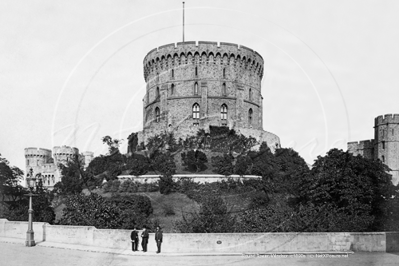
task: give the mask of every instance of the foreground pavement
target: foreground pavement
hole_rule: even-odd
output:
[[[77,250],[76,247],[69,245],[60,246],[56,247],[48,243],[43,242],[34,247],[25,247],[23,241],[12,241],[5,239],[0,239],[0,266],[23,266],[21,265],[40,266],[69,265],[96,266],[159,265],[173,266],[186,265],[263,265],[282,265],[286,266],[295,265],[379,265],[399,265],[399,253],[365,253],[343,254],[330,254],[326,253],[322,254],[305,254],[301,253],[293,254],[282,254],[278,255],[268,254],[259,255],[253,254],[246,255],[240,254],[188,254],[166,253],[156,254],[153,250],[146,253],[140,252],[132,252],[128,250],[117,252],[104,249],[94,249],[89,251]]]

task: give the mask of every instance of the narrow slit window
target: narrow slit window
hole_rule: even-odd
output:
[[[155,110],[155,116],[157,124],[159,121],[160,123],[160,110],[157,106]]]
[[[198,84],[197,81],[194,85],[194,95],[198,95]]]

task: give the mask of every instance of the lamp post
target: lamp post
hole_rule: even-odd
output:
[[[32,167],[27,175],[27,179],[30,192],[31,193],[24,195],[29,197],[28,224],[28,229],[26,237],[26,243],[25,241],[26,246],[30,247],[35,246],[34,236],[33,225],[33,217],[32,198],[34,196],[38,196],[35,194],[33,194],[33,189],[35,188],[36,184],[36,178],[33,174],[33,172]]]

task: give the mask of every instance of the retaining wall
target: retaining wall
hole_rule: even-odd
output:
[[[202,253],[222,252],[233,253],[289,252],[356,251],[381,252],[388,252],[399,251],[399,232],[355,232],[349,233],[339,232],[321,233],[316,232],[312,233],[233,233],[189,234],[164,233],[164,241],[162,247],[163,252]],[[72,244],[111,248],[122,250],[131,250],[130,230],[100,229],[90,226],[66,226],[35,222],[33,226],[36,242],[44,241],[67,244]],[[25,239],[28,226],[26,222],[9,221],[5,219],[0,219],[0,237],[8,237]],[[153,233],[150,232],[149,251],[156,251],[156,246]]]

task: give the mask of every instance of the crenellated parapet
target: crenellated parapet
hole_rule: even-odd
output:
[[[355,142],[348,142],[348,151],[354,155],[360,155],[368,159],[374,159],[374,147],[375,143],[374,139],[370,139],[372,140],[366,140]]]
[[[255,51],[247,47],[241,45],[221,42],[221,43],[214,42],[200,41],[197,44],[194,40],[189,42],[182,42],[175,44],[174,43],[161,46],[150,51],[143,60],[144,70],[144,77],[146,82],[153,78],[155,78],[159,75],[172,69],[179,69],[179,67],[186,65],[204,66],[213,65],[217,65],[223,68],[229,68],[231,77],[237,77],[237,72],[246,72],[257,77],[261,80],[263,76],[264,66],[263,58]],[[203,78],[207,73],[203,73]]]
[[[55,146],[53,149],[53,150],[54,159],[57,166],[59,163],[63,163],[64,164],[70,159],[74,156],[79,154],[79,150],[78,149],[74,147],[64,146]]]
[[[386,115],[382,115],[375,118],[375,126],[377,126],[385,124],[399,124],[399,114],[384,114]]]

